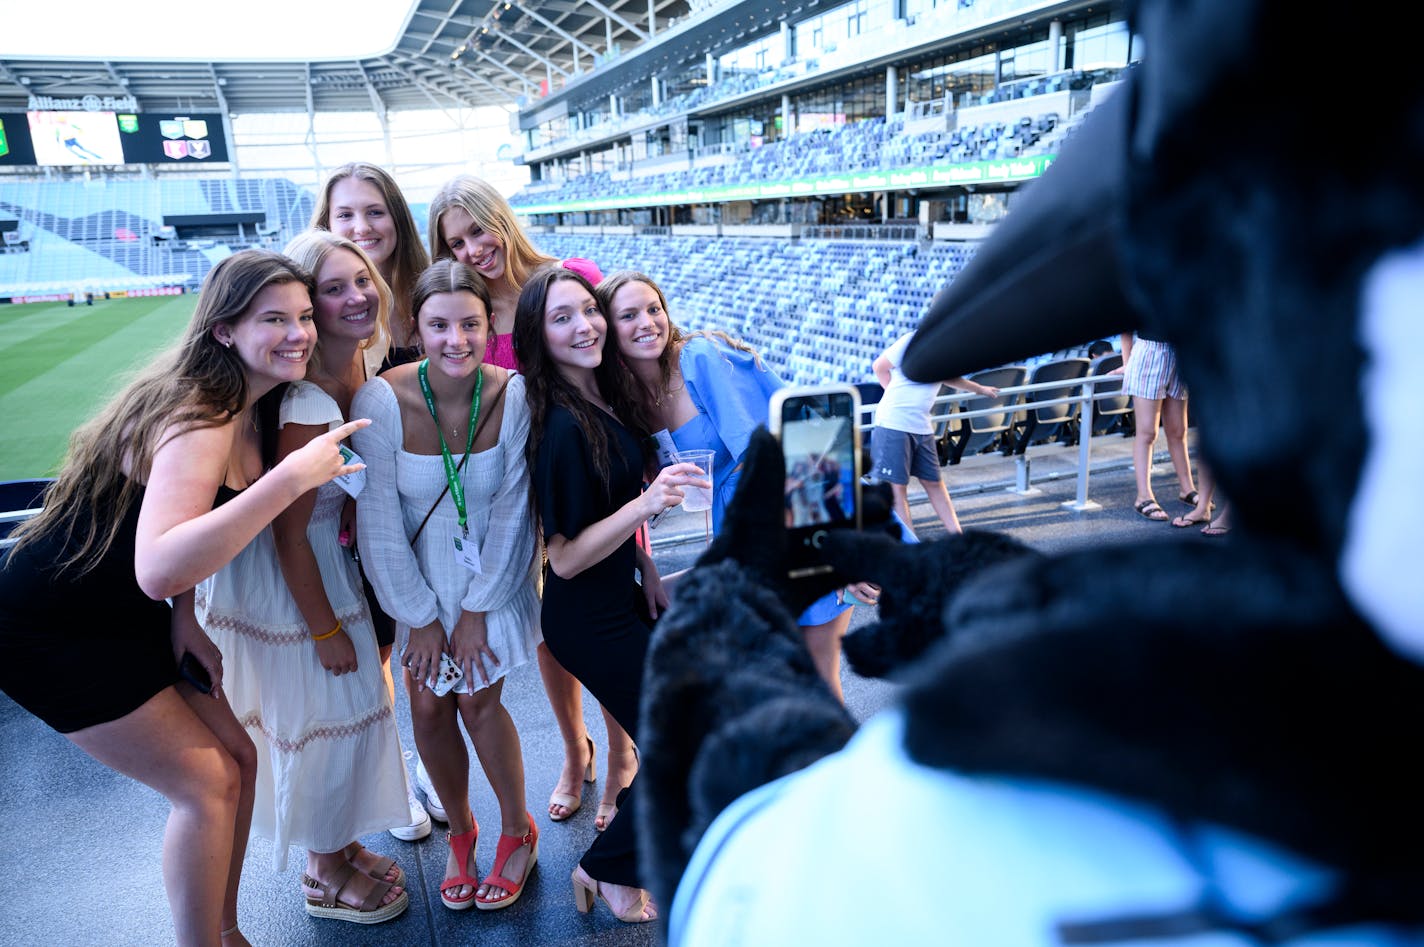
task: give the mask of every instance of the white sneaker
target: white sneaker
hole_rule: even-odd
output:
[[[426,796],[426,807],[430,817],[438,821],[449,824],[445,809],[440,800],[425,768],[422,761],[417,757],[416,777],[419,788]]]
[[[400,840],[412,842],[426,838],[431,834],[432,828],[430,817],[418,798],[408,788],[408,800],[409,810],[412,821],[409,825],[394,827],[389,830],[391,835]]]

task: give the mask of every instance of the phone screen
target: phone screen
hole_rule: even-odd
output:
[[[856,416],[855,397],[846,391],[789,396],[780,403],[779,431],[786,471],[785,492],[785,521],[789,529],[793,566],[806,567],[818,540],[827,529],[857,526],[859,518]]]

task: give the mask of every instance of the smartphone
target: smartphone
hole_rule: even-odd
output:
[[[185,652],[180,661],[178,669],[181,677],[187,681],[202,694],[207,694],[211,693],[213,685],[211,677],[206,669],[194,656],[191,652]]]
[[[820,561],[819,546],[831,528],[861,528],[861,482],[860,477],[859,394],[850,384],[782,388],[774,393],[770,405],[770,430],[780,440],[785,466],[785,514],[789,537],[789,576],[796,577],[829,571],[831,567]]]
[[[439,666],[431,683],[431,689],[436,696],[443,696],[449,693],[460,681],[464,676],[461,668],[448,653],[442,652]]]

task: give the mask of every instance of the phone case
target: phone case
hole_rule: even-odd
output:
[[[191,652],[185,651],[179,665],[180,675],[197,689],[200,693],[207,694],[211,693],[213,685],[212,679],[206,669]]]
[[[434,693],[438,696],[443,696],[451,691],[460,681],[463,677],[463,673],[460,667],[451,657],[448,653],[442,653],[440,663],[431,686]]]

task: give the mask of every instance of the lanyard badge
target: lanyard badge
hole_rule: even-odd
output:
[[[441,431],[433,394],[428,381],[428,358],[421,361],[417,370],[418,380],[429,411],[435,422],[436,430],[440,443],[443,464],[451,497],[456,509],[459,527],[454,536],[454,552],[457,562],[475,572],[482,571],[479,558],[478,543],[471,539],[468,534],[466,501],[459,469],[455,462]],[[472,447],[479,414],[484,373],[478,369],[472,398],[470,416],[464,453],[467,458]]]

